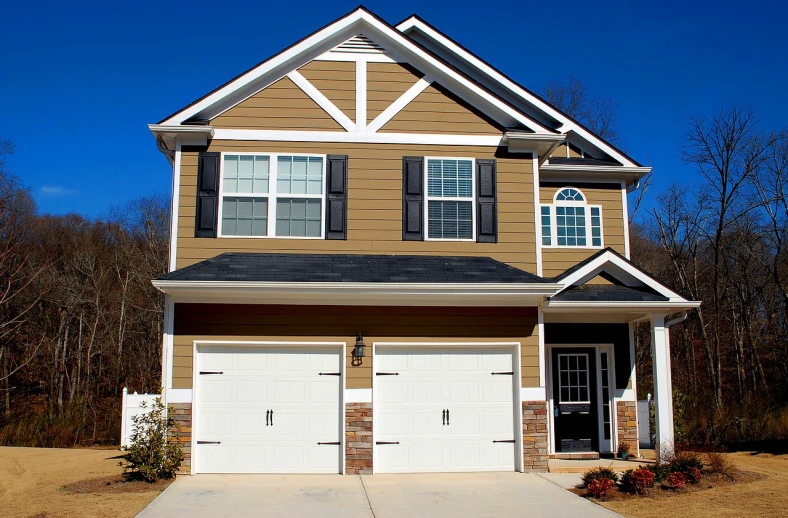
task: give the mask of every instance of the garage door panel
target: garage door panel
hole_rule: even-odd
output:
[[[340,376],[320,376],[320,372],[341,373],[341,354],[337,351],[286,350],[282,348],[248,347],[211,347],[198,350],[198,364],[201,371],[209,370],[218,374],[199,375],[196,393],[195,438],[198,442],[195,453],[195,468],[197,472],[231,473],[340,473],[340,447],[336,445],[318,446],[317,442],[339,442],[341,438],[340,406],[342,381]],[[221,441],[221,444],[199,444],[199,441]]]
[[[233,382],[229,380],[215,379],[203,379],[200,380],[198,389],[200,394],[201,401],[208,403],[233,403]]]
[[[236,394],[235,401],[241,403],[252,403],[265,404],[268,398],[267,391],[267,381],[256,381],[238,380],[236,383]]]
[[[338,404],[339,400],[339,384],[338,379],[331,381],[309,381],[309,402],[319,404]]]
[[[257,412],[239,413],[235,413],[235,427],[232,433],[237,436],[244,436],[246,440],[251,436],[263,437],[266,433],[266,419],[265,410]],[[230,434],[225,432],[228,436]]]
[[[493,381],[485,382],[483,384],[483,396],[484,402],[489,403],[497,402],[500,403],[511,403],[513,398],[513,388],[511,376],[505,381],[497,382]]]
[[[514,385],[512,372],[513,356],[510,351],[488,351],[476,349],[449,349],[419,351],[377,348],[373,364],[375,371],[398,376],[376,376],[373,406],[375,410],[375,433],[377,442],[400,442],[396,445],[383,444],[375,446],[374,458],[376,472],[401,472],[513,471],[515,464],[514,443],[492,443],[495,440],[510,441],[515,435]]]
[[[274,384],[274,394],[273,403],[305,403],[305,381],[276,381]]]

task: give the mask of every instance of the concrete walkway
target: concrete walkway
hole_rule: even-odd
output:
[[[204,475],[180,477],[137,516],[144,518],[153,518],[177,516],[202,517],[291,517],[438,518],[491,517],[502,518],[530,516],[535,518],[562,517],[614,517],[618,515],[571,493],[541,475],[510,473],[477,473],[473,474],[430,474],[355,476],[321,475]]]

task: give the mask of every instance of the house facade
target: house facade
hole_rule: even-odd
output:
[[[150,128],[174,170],[170,272],[152,282],[166,297],[162,395],[179,423],[186,470],[196,473],[369,473],[546,470],[548,457],[592,457],[613,453],[623,441],[637,449],[636,391],[632,322],[652,321],[658,436],[663,452],[673,443],[667,316],[697,307],[630,263],[626,196],[648,170],[414,15],[394,27],[361,7],[308,36]]]

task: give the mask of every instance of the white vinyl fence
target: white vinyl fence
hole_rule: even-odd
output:
[[[128,446],[133,430],[133,423],[132,418],[145,412],[150,410],[156,398],[162,397],[160,394],[138,394],[135,392],[132,394],[128,394],[128,390],[124,386],[122,397],[122,413],[121,436],[121,447]],[[146,402],[146,410],[143,410],[141,403]]]
[[[637,422],[639,447],[649,449],[654,447],[651,441],[650,426],[650,407],[654,404],[650,394],[648,394],[648,400],[637,400],[637,414],[638,424]]]

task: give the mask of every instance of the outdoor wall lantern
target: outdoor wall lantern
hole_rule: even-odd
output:
[[[362,334],[358,333],[355,344],[353,348],[352,355],[352,366],[360,366],[363,362],[364,353],[365,345]]]

